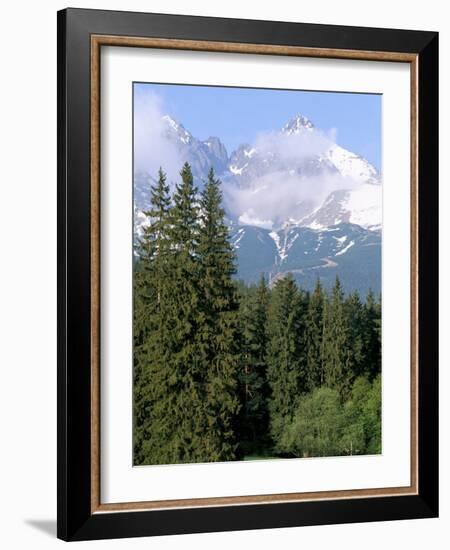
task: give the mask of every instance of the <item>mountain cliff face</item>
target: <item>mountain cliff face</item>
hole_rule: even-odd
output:
[[[381,275],[381,179],[376,169],[364,158],[343,148],[315,127],[312,121],[300,114],[289,120],[279,131],[259,136],[253,144],[243,144],[229,155],[218,137],[210,137],[203,141],[197,139],[178,122],[168,116],[164,117],[163,136],[191,166],[197,185],[201,188],[211,165],[222,182],[225,205],[230,225],[231,238],[238,260],[238,277],[247,282],[256,281],[263,272],[272,283],[290,271],[304,288],[312,288],[318,276],[327,287],[332,284],[338,274],[346,291],[359,290],[363,295],[370,289],[380,292]],[[134,175],[135,233],[139,237],[145,217],[141,214],[148,206],[151,175],[141,172]]]
[[[205,178],[212,165],[217,174],[221,174],[227,169],[228,161],[228,155],[224,146],[217,137],[211,137],[204,141],[200,141],[191,135],[182,125],[167,115],[163,117],[164,125],[164,137],[171,142],[178,150],[181,157],[186,159],[191,166],[194,176],[200,179]]]

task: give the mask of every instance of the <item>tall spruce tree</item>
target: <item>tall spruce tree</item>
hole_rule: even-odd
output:
[[[153,238],[148,239],[153,244],[151,276],[153,305],[148,308],[148,335],[143,343],[141,353],[144,366],[143,398],[140,407],[144,427],[140,454],[136,452],[139,463],[156,464],[195,462],[208,460],[203,438],[205,364],[200,355],[196,336],[198,324],[200,295],[199,284],[198,247],[198,215],[197,192],[189,165],[185,164],[181,172],[181,182],[176,187],[173,197],[173,204],[165,217],[164,231],[160,232],[158,226],[153,227]],[[152,211],[153,222],[158,224],[158,216]],[[158,193],[152,194],[152,201],[158,201]],[[158,210],[155,204],[153,210]]]
[[[350,367],[354,377],[361,376],[365,374],[364,370],[365,364],[364,335],[364,310],[358,291],[353,291],[346,299],[344,305],[345,314],[347,318],[347,322],[349,333],[349,345],[351,346]]]
[[[232,277],[235,272],[235,258],[229,239],[228,229],[224,220],[224,211],[221,204],[222,198],[219,181],[211,168],[200,201],[200,227],[198,235],[198,258],[200,269],[199,289],[201,293],[200,304],[201,313],[196,336],[199,341],[199,350],[206,369],[205,381],[204,426],[203,441],[208,459],[212,461],[221,461],[234,459],[237,443],[235,433],[237,415],[240,407],[237,389],[238,372],[240,355],[238,303],[237,290]]]
[[[257,286],[252,288],[247,297],[241,299],[241,306],[240,313],[243,339],[242,346],[242,355],[240,377],[240,392],[242,407],[240,421],[240,435],[247,454],[260,454],[267,444],[269,415],[268,408],[269,387],[267,381],[267,348],[268,344],[267,321],[270,292],[264,275],[262,275]]]
[[[277,281],[272,291],[272,297],[269,309],[268,327],[269,333],[269,341],[267,359],[267,375],[271,393],[269,404],[270,420],[270,430],[275,449],[286,424],[291,421],[295,413],[299,396],[306,391],[307,385],[303,344],[303,332],[302,319],[305,308],[305,298],[299,290],[291,274]]]
[[[158,413],[158,409],[164,406],[164,398],[168,391],[170,371],[165,365],[165,354],[168,350],[165,309],[170,290],[166,282],[170,271],[169,213],[171,204],[169,190],[164,172],[160,168],[157,183],[151,187],[150,199],[151,205],[149,210],[145,212],[148,221],[138,248],[139,259],[136,264],[134,283],[134,463],[141,464],[164,461],[167,455],[159,456],[159,449],[155,453],[156,441],[159,447],[165,447],[171,428],[164,416]]]
[[[353,380],[352,366],[351,362],[352,352],[350,337],[350,331],[347,317],[344,310],[344,295],[340,281],[336,276],[336,281],[330,296],[324,303],[323,329],[322,350],[322,357],[324,372],[324,381],[326,386],[338,390],[343,400],[347,397],[350,391]]]
[[[197,334],[200,321],[201,295],[200,282],[200,269],[198,251],[199,227],[199,213],[197,189],[194,183],[190,165],[185,163],[180,173],[182,181],[176,187],[173,196],[173,205],[169,217],[170,228],[169,235],[172,252],[171,257],[171,271],[168,281],[170,285],[170,293],[167,306],[168,336],[170,343],[170,351],[166,354],[167,362],[171,364],[171,381],[172,387],[166,399],[170,405],[170,414],[174,420],[170,448],[177,462],[201,462],[209,460],[209,456],[204,443],[204,431],[205,375],[207,368],[205,358],[201,353]],[[169,415],[169,408],[164,412]]]
[[[367,295],[363,310],[362,317],[363,348],[364,352],[364,372],[371,380],[381,373],[381,300],[377,302],[375,298],[374,293],[370,290]]]
[[[323,316],[324,310],[324,292],[319,278],[317,278],[316,286],[310,297],[308,308],[306,316],[305,327],[306,371],[308,384],[308,391],[312,391],[324,384],[324,373],[322,357]]]

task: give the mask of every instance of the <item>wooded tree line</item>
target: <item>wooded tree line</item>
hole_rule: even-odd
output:
[[[381,305],[371,292],[363,303],[356,292],[345,297],[338,278],[332,292],[325,292],[319,281],[311,294],[299,288],[290,274],[270,286],[263,277],[257,285],[248,286],[235,281],[235,258],[229,239],[219,182],[212,169],[201,193],[195,187],[190,166],[186,162],[181,171],[181,180],[171,195],[163,170],[159,171],[158,180],[151,188],[151,208],[145,213],[147,222],[137,248],[134,279],[134,464],[165,464],[220,461],[272,456],[289,457],[376,453],[381,452]]]

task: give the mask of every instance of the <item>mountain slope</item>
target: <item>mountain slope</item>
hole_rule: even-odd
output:
[[[341,278],[345,291],[357,290],[364,296],[370,288],[375,292],[380,292],[381,276],[381,232],[368,230],[354,224],[343,223],[321,230],[294,226],[274,231],[252,226],[232,227],[231,240],[236,252],[238,268],[237,278],[247,282],[256,282],[263,273],[271,284],[288,273],[292,273],[300,285],[307,290],[312,290],[319,276],[325,287],[332,287],[337,275]]]
[[[218,136],[199,141],[180,123],[168,116],[163,117],[162,139],[173,148],[174,156],[190,163],[196,183],[201,188],[211,165],[222,182],[225,206],[231,229],[231,239],[238,258],[238,277],[248,282],[256,281],[263,272],[273,282],[291,271],[304,288],[312,288],[318,276],[326,286],[331,285],[338,274],[347,290],[359,289],[364,295],[370,287],[377,293],[380,289],[381,257],[382,188],[380,174],[367,160],[335,143],[333,139],[316,128],[311,120],[298,114],[287,122],[279,131],[259,135],[252,144],[243,144],[229,155]],[[134,174],[135,237],[139,239],[145,219],[143,212],[149,207],[150,186],[155,179],[143,171]]]
[[[319,130],[305,117],[297,115],[278,132],[270,133],[257,139],[255,144],[242,145],[230,157],[229,170],[233,176],[231,184],[240,190],[239,199],[233,205],[237,218],[242,220],[264,220],[264,226],[269,220],[275,229],[280,227],[287,221],[292,224],[317,228],[344,222],[355,223],[368,228],[381,226],[381,181],[377,170],[364,158],[341,147]],[[283,195],[288,205],[276,207],[278,197]],[[265,195],[275,199],[268,205],[260,198]]]
[[[382,214],[381,210],[382,200],[382,189],[380,185],[365,183],[354,189],[348,190],[341,190],[332,192],[319,207],[299,221],[299,225],[317,229],[323,228],[345,222],[359,225],[369,229],[379,229],[381,225]]]

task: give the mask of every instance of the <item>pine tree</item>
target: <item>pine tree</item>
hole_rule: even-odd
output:
[[[306,369],[308,384],[308,391],[312,391],[324,384],[324,374],[322,358],[323,315],[324,311],[324,294],[319,277],[313,292],[310,297],[305,326]]]
[[[269,417],[268,412],[268,405],[269,387],[267,381],[267,348],[268,344],[267,325],[268,306],[270,297],[270,292],[263,274],[257,286],[253,288],[247,299],[242,298],[240,311],[243,339],[240,381],[240,391],[242,406],[240,425],[240,436],[244,441],[248,454],[259,453],[267,442]]]
[[[364,372],[365,362],[364,337],[364,325],[365,321],[364,314],[364,309],[360,299],[358,291],[353,291],[346,299],[344,305],[345,314],[347,319],[346,321],[349,331],[349,345],[351,345],[350,368],[354,377],[362,376],[366,373]]]
[[[168,293],[167,276],[170,271],[169,259],[170,249],[168,236],[169,226],[170,196],[165,174],[160,168],[157,183],[151,187],[151,207],[145,214],[148,222],[138,248],[139,259],[135,266],[134,289],[134,462],[138,464],[151,463],[158,460],[149,443],[154,437],[154,427],[163,431],[155,414],[160,399],[168,390],[167,377],[168,371],[164,363],[165,335],[163,319],[164,315],[164,307]],[[164,437],[160,436],[160,442],[164,445]]]
[[[171,434],[167,452],[174,462],[196,462],[207,461],[208,457],[203,440],[204,429],[205,375],[206,367],[205,358],[201,355],[197,335],[200,311],[200,278],[198,252],[199,222],[198,196],[190,165],[185,163],[180,173],[182,182],[177,184],[173,197],[173,206],[170,212],[169,221],[170,225],[169,236],[171,251],[171,269],[167,280],[170,290],[166,304],[165,335],[169,343],[165,354],[166,364],[170,366],[170,392],[161,400],[167,402],[167,407],[161,408],[162,415],[171,417]]]
[[[147,249],[144,256],[151,259],[148,277],[152,282],[152,299],[146,313],[147,335],[140,349],[135,352],[138,361],[144,367],[135,371],[143,373],[136,392],[136,433],[141,432],[137,454],[137,463],[164,464],[206,461],[208,457],[203,442],[204,424],[205,364],[201,356],[196,335],[199,322],[199,305],[200,301],[198,251],[198,215],[197,192],[189,165],[185,164],[181,172],[181,183],[177,185],[173,197],[173,206],[166,212],[161,206],[161,196],[167,196],[160,177],[160,188],[153,191],[152,198],[151,222],[148,228],[148,235],[143,240]],[[163,213],[164,225],[161,231],[159,212]]]
[[[363,319],[362,324],[364,357],[365,356],[364,372],[371,380],[381,373],[381,300],[377,302],[371,289],[366,298],[362,315]]]
[[[296,410],[298,397],[306,391],[307,383],[305,369],[305,358],[302,346],[302,336],[304,329],[302,325],[302,318],[305,306],[304,297],[297,287],[292,275],[288,273],[288,276],[278,281],[272,291],[272,297],[269,309],[268,329],[269,333],[269,342],[267,358],[267,375],[271,391],[271,395],[269,403],[271,435],[276,449],[282,433],[286,424],[291,421]]]
[[[182,182],[177,185],[173,197],[173,208],[171,212],[171,221],[172,225],[171,238],[178,256],[194,263],[198,245],[198,190],[194,184],[193,177],[190,165],[186,161],[180,173]],[[186,268],[187,264],[182,267]]]
[[[330,296],[324,303],[323,332],[322,347],[322,357],[324,372],[324,381],[326,386],[338,390],[344,400],[348,396],[353,380],[353,374],[351,368],[351,359],[352,353],[348,320],[345,314],[343,292],[341,284],[337,276],[336,281]]]
[[[219,181],[215,177],[212,167],[200,199],[200,228],[198,236],[198,255],[200,270],[201,315],[197,332],[201,356],[207,368],[205,380],[206,397],[204,414],[205,428],[203,439],[208,459],[214,461],[234,459],[236,447],[235,426],[239,405],[237,390],[237,382],[239,362],[239,326],[237,290],[232,278],[235,271],[235,257],[229,241],[228,229],[224,220],[224,211],[221,205],[222,197]]]

